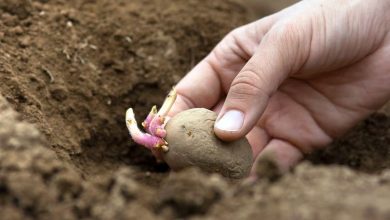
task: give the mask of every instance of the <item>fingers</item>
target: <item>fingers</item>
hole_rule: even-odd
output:
[[[177,100],[168,115],[172,116],[179,112],[187,109],[196,107],[211,108],[216,105],[219,100],[226,95],[232,81],[248,60],[253,54],[263,35],[267,31],[274,21],[276,17],[268,17],[257,22],[246,25],[236,29],[226,36],[213,50],[210,54],[197,65],[177,84],[176,88],[178,95]]]
[[[176,87],[177,94],[177,98],[169,113],[169,116],[173,116],[179,112],[184,110],[197,107],[210,108],[218,101],[221,92],[221,88],[220,81],[215,71],[211,65],[209,61],[210,58],[205,58],[196,66],[180,81]]]
[[[254,165],[252,169],[252,173],[256,173],[256,165],[262,160],[271,160],[277,167],[281,172],[285,172],[298,163],[303,159],[303,154],[298,148],[291,144],[285,141],[278,139],[272,139],[262,152],[258,155],[255,161]]]
[[[178,84],[176,88],[178,95],[177,101],[174,105],[170,113],[172,115],[184,110],[197,107],[207,108],[209,109],[216,105],[220,98],[224,96],[224,91],[226,90],[227,82],[231,82],[235,75],[244,65],[246,61],[243,57],[249,56],[246,51],[238,46],[232,35],[228,35],[218,44],[212,52],[189,72]]]
[[[310,46],[310,35],[299,32],[298,26],[287,24],[276,28],[272,30],[265,36],[254,54],[234,79],[231,84],[226,100],[215,125],[215,133],[222,139],[227,141],[237,139],[246,135],[255,125],[266,108],[269,99],[278,88],[283,81],[291,74],[296,71],[303,65],[308,53]]]
[[[266,130],[256,125],[246,137],[250,144],[251,145],[254,158],[254,160],[269,142],[271,137],[270,136],[266,131]]]

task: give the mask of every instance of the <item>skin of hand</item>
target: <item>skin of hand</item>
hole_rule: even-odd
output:
[[[211,109],[219,114],[214,130],[218,137],[227,141],[235,140],[246,135],[251,145],[256,159],[272,154],[281,169],[286,170],[302,159],[304,155],[327,145],[388,101],[390,97],[390,19],[390,0],[314,0],[304,0],[277,13],[236,29],[230,33],[196,66],[177,85],[178,98],[170,113],[171,116],[186,109],[200,107]]]

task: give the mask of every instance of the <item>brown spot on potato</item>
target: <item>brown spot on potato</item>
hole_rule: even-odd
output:
[[[224,142],[216,137],[213,130],[214,124],[217,117],[216,113],[206,109],[200,108],[196,108],[181,112],[171,119],[166,125],[167,135],[166,139],[169,144],[169,151],[163,155],[164,159],[173,170],[179,170],[186,167],[195,166],[200,168],[205,171],[212,172],[217,172],[227,177],[234,178],[242,178],[248,175],[252,166],[253,158],[252,151],[248,141],[244,138],[233,142]]]

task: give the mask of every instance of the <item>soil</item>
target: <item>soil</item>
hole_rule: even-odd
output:
[[[132,0],[1,0],[0,5],[0,120],[0,219],[171,219],[175,218],[210,219],[390,219],[390,114],[388,107],[373,115],[344,137],[322,151],[315,153],[292,171],[283,175],[277,172],[271,164],[265,162],[263,171],[271,177],[257,180],[232,181],[215,174],[206,174],[194,168],[172,174],[166,165],[157,163],[150,152],[131,143],[124,122],[125,109],[134,106],[139,120],[145,117],[152,105],[161,103],[168,90],[230,30],[250,20],[247,7],[238,1],[228,0],[205,1],[197,0]],[[262,13],[270,13],[266,6]]]

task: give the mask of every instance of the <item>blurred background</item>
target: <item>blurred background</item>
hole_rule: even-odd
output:
[[[268,15],[278,11],[295,3],[299,1],[297,0],[244,0],[247,1],[248,8],[253,14],[253,19],[254,19]],[[237,2],[241,2],[243,1],[237,0]]]

